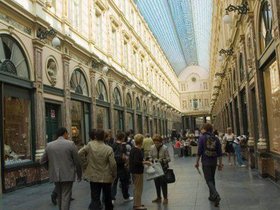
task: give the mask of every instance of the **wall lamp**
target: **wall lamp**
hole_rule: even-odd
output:
[[[52,28],[49,30],[41,28],[40,27],[37,31],[37,37],[40,39],[45,39],[49,36],[56,36],[56,31]]]
[[[240,5],[234,5],[230,4],[225,10],[226,10],[226,13],[224,17],[223,18],[224,23],[229,24],[233,23],[232,22],[232,20],[230,16],[229,17],[229,12],[236,12],[237,10],[238,14],[247,14],[247,13],[249,10],[248,2],[247,1],[245,2]]]
[[[225,55],[229,56],[233,54],[233,48],[228,48],[230,49],[221,49],[219,52],[219,54],[220,56]]]
[[[215,77],[224,77],[225,74],[223,73],[217,72],[216,74],[215,72]],[[214,87],[215,87],[215,86],[214,85]]]
[[[61,42],[60,44],[60,39],[57,37],[56,36],[57,32],[52,28],[49,30],[41,28],[40,27],[37,31],[37,37],[41,40],[47,39],[50,35],[50,37],[55,37],[52,40],[52,44],[55,48],[56,47],[60,46]]]

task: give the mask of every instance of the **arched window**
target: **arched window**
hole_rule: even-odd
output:
[[[114,100],[114,104],[116,105],[120,105],[121,107],[122,103],[121,96],[119,89],[116,87],[114,90],[113,96]]]
[[[144,114],[147,114],[147,105],[145,101],[143,103],[143,110]]]
[[[0,35],[0,71],[25,79],[29,79],[29,70],[26,57],[22,49],[19,45],[16,40],[15,40],[11,37],[7,35]]]
[[[126,101],[126,105],[128,108],[132,108],[132,101],[131,96],[128,92],[127,94]]]
[[[269,0],[264,0],[261,7],[260,18],[260,40],[261,52],[265,51],[264,50],[272,40],[272,9],[271,4]]]
[[[98,80],[97,87],[96,87],[98,99],[102,101],[108,102],[108,96],[106,88],[104,82],[102,80]]]
[[[139,98],[137,96],[136,101],[136,110],[139,111],[141,110],[141,107]]]
[[[88,88],[85,76],[84,75],[80,69],[75,69],[71,76],[70,85],[71,91],[76,92],[74,93],[82,95],[87,96],[89,95],[88,90]]]

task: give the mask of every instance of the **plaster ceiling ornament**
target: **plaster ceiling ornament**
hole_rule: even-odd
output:
[[[50,58],[49,60],[48,58],[46,71],[47,77],[52,86],[55,86],[57,81],[57,67],[56,63],[54,59]]]

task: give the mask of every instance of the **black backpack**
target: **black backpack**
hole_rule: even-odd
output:
[[[125,161],[123,159],[123,155],[125,154],[126,150],[124,147],[126,146],[120,143],[114,143],[112,146],[114,153],[115,160],[117,164],[117,165],[122,166],[120,165],[124,165]]]
[[[205,150],[204,154],[208,157],[217,157],[217,152],[216,147],[218,139],[213,135],[210,135],[206,134],[205,146]]]

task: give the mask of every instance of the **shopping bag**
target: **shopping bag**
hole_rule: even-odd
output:
[[[176,181],[175,174],[173,170],[174,169],[167,169],[165,173],[165,179],[168,184],[170,183],[174,183]]]
[[[150,174],[148,172],[147,175],[147,181],[149,181],[159,177],[164,176],[164,174],[161,164],[159,162],[155,162],[157,163],[152,164],[153,169],[154,167],[155,172]]]
[[[154,168],[152,167],[154,166],[148,166],[147,171],[146,169],[146,173],[151,174],[155,173],[156,172]]]

